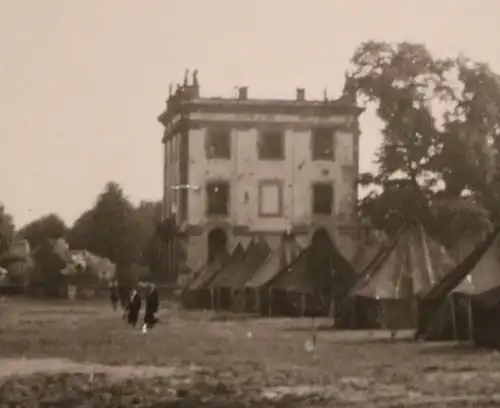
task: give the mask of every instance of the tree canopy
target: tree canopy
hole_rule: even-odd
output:
[[[28,240],[31,248],[36,248],[43,244],[46,240],[65,237],[67,233],[68,229],[64,221],[56,214],[50,214],[41,217],[21,228],[18,233],[19,237]]]
[[[5,211],[5,207],[0,202],[0,254],[8,248],[10,242],[14,236],[15,228],[13,217]]]
[[[161,276],[161,261],[156,245],[156,231],[161,219],[161,207],[159,203],[143,201],[136,207],[127,199],[121,187],[116,182],[109,182],[97,199],[94,207],[83,213],[75,222],[68,234],[68,241],[72,249],[85,249],[97,255],[107,258],[117,265],[117,274],[119,279],[130,280],[136,280],[138,271],[142,277],[147,276],[146,269],[157,276]]]
[[[383,140],[376,157],[378,171],[374,174],[363,174],[360,179],[361,184],[373,190],[362,201],[360,207],[362,215],[370,220],[373,225],[392,234],[403,222],[417,219],[434,227],[444,240],[450,241],[456,235],[472,228],[487,228],[490,220],[497,220],[496,208],[500,202],[500,197],[494,193],[499,188],[492,188],[500,181],[498,160],[500,112],[500,77],[491,70],[487,64],[474,62],[463,56],[451,58],[435,58],[424,45],[405,42],[393,44],[371,41],[360,45],[353,55],[351,68],[346,76],[344,92],[364,106],[372,104],[383,123]]]

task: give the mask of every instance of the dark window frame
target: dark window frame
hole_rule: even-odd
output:
[[[258,159],[262,161],[281,161],[285,159],[285,135],[283,130],[273,130],[269,129],[267,130],[263,130],[259,132],[258,136],[257,149]],[[279,136],[280,143],[279,152],[278,154],[268,154],[264,153],[264,146],[267,138]]]
[[[231,159],[232,151],[231,130],[223,128],[211,128],[213,129],[208,129],[205,135],[205,155],[208,160],[216,159],[223,160],[227,160]],[[227,151],[216,151],[210,152],[211,146],[216,146],[217,144],[213,142],[216,137],[220,137],[222,136],[227,138],[226,143],[224,143],[227,147]]]
[[[258,185],[258,214],[259,218],[271,218],[282,217],[284,213],[284,184],[283,180],[269,179],[264,180],[259,180]],[[263,189],[269,186],[274,186],[278,188],[278,211],[275,213],[265,213],[263,210],[262,200],[263,198]]]
[[[335,214],[335,209],[334,211],[335,203],[335,185],[333,181],[323,181],[319,182],[313,182],[311,186],[311,212],[313,216],[331,216]],[[321,202],[318,202],[317,197],[322,193],[318,190],[323,189],[328,189],[328,191],[330,204],[329,211],[323,211]]]
[[[206,182],[205,187],[205,192],[206,206],[205,210],[206,216],[213,217],[224,217],[229,216],[230,210],[230,205],[231,189],[230,182],[226,180],[211,180]],[[211,200],[211,194],[210,190],[215,187],[221,187],[226,189],[226,202],[224,211],[215,211],[214,204]]]
[[[311,135],[311,152],[312,160],[317,161],[335,161],[336,149],[336,128],[330,127],[319,127],[312,129]],[[324,140],[329,140],[329,147],[330,153],[326,154],[321,146],[325,142],[320,139],[324,137]]]

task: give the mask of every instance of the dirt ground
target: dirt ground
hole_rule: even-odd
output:
[[[326,320],[317,322],[316,345],[312,345],[311,319],[253,319],[236,316],[181,310],[171,305],[161,310],[161,322],[155,329],[144,335],[140,330],[127,327],[119,312],[113,312],[107,303],[45,303],[16,299],[1,299],[0,304],[0,407],[201,407],[487,407],[500,406],[500,356],[496,352],[475,350],[466,345],[412,342],[410,333],[400,333],[394,342],[386,332],[348,332],[320,329],[332,324]]]

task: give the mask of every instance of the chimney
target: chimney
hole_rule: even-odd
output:
[[[239,90],[238,99],[241,100],[247,100],[248,98],[248,87],[239,87],[238,92]]]
[[[305,89],[303,88],[297,88],[296,93],[296,100],[301,102],[305,101]]]

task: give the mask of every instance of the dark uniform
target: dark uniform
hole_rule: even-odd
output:
[[[134,327],[136,326],[139,319],[139,315],[142,304],[142,301],[139,294],[137,290],[133,289],[127,304],[127,320],[130,325]]]
[[[117,284],[114,282],[113,282],[110,287],[110,299],[112,306],[113,310],[116,310],[118,305],[119,297]]]
[[[144,328],[153,328],[158,321],[157,315],[159,307],[159,296],[157,291],[154,285],[151,285],[148,294],[146,298],[146,306],[144,320]]]

